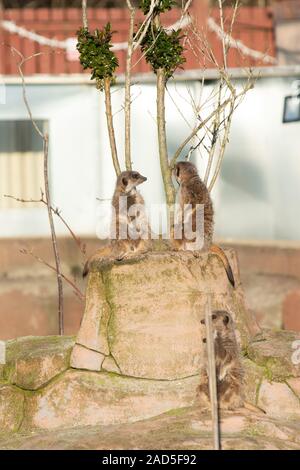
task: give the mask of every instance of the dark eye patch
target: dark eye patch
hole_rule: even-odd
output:
[[[224,315],[224,317],[223,321],[224,325],[227,325],[229,322],[229,316],[228,315]]]
[[[126,177],[123,177],[122,180],[123,185],[126,186],[127,186],[128,182]]]
[[[217,317],[217,315],[215,314],[214,315],[213,313],[212,318],[214,321]]]
[[[132,178],[134,179],[138,179],[139,175],[138,173],[132,173]]]
[[[179,177],[179,175],[180,171],[178,166],[177,165],[176,172],[176,176]]]

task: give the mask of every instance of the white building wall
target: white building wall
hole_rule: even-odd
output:
[[[257,82],[254,90],[250,92],[234,116],[230,141],[225,156],[221,175],[213,191],[216,213],[216,235],[224,238],[285,239],[300,239],[300,224],[297,217],[298,213],[300,171],[299,156],[300,123],[282,124],[283,98],[290,93],[293,78],[261,78]],[[105,226],[101,210],[111,197],[115,178],[110,156],[105,120],[103,96],[90,84],[67,85],[35,85],[27,86],[28,96],[35,118],[50,120],[50,174],[53,205],[57,206],[77,234],[94,236]],[[154,84],[146,84],[133,86],[133,119],[132,124],[133,166],[149,178],[141,188],[147,203],[163,203],[164,196],[159,166],[155,116],[156,99]],[[21,205],[19,209],[0,210],[0,237],[44,236],[49,233],[45,208],[27,208]],[[189,132],[185,120],[194,125],[193,112],[188,104],[189,94],[185,83],[169,84],[172,100],[167,93],[167,114],[169,147],[171,155]],[[0,119],[27,119],[19,85],[6,85],[6,105],[0,105]],[[123,154],[123,133],[122,90],[117,89],[112,93],[119,153]],[[201,88],[198,82],[189,82],[190,91],[196,96]],[[198,156],[196,160],[202,175],[205,170],[205,159]],[[57,226],[59,236],[67,233],[59,220]],[[212,88],[212,83],[205,88],[204,94],[208,94]]]

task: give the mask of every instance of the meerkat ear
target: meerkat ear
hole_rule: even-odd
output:
[[[126,187],[128,185],[128,181],[126,177],[123,177],[122,180],[122,184]]]
[[[228,325],[230,319],[228,315],[224,315],[224,317],[223,321],[224,325]]]

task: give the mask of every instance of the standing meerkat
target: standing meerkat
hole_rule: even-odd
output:
[[[206,186],[199,176],[196,166],[189,162],[180,162],[175,165],[174,172],[175,177],[180,187],[179,188],[180,224],[175,224],[174,232],[179,230],[180,239],[173,238],[172,242],[175,250],[195,250],[194,245],[196,237],[189,241],[185,236],[182,224],[183,220],[190,223],[192,231],[197,234],[196,229],[198,229],[198,233],[201,237],[202,245],[200,248],[201,251],[208,251],[217,255],[221,260],[224,266],[228,278],[232,286],[235,286],[234,276],[230,265],[225,253],[221,248],[213,243],[214,221],[214,213],[213,204],[208,190]],[[197,213],[196,211],[197,205],[202,205],[204,209],[204,227],[197,227]],[[203,231],[203,233],[199,233],[199,230]]]
[[[148,237],[151,233],[146,215],[144,199],[136,187],[148,180],[137,171],[124,171],[118,176],[112,200],[113,215],[111,226],[111,235],[110,244],[96,251],[96,253],[89,258],[85,265],[83,273],[83,278],[87,275],[89,271],[91,263],[96,260],[121,260],[135,254],[147,252],[149,243]]]
[[[214,311],[212,314],[212,320],[216,367],[217,389],[218,403],[220,408],[225,409],[233,410],[237,408],[243,407],[244,403],[243,398],[243,373],[240,358],[240,352],[235,335],[234,326],[232,319],[228,312],[224,311]],[[200,397],[205,404],[209,404],[209,383],[207,365],[202,370],[200,386],[198,388]],[[205,320],[202,320],[200,324],[205,325]],[[204,335],[203,342],[206,343],[205,333]]]

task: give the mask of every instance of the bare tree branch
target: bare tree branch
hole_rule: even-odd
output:
[[[105,104],[107,125],[109,137],[111,152],[112,159],[116,175],[118,176],[121,172],[120,164],[119,163],[116,143],[114,127],[113,120],[112,106],[111,99],[111,78],[105,78],[104,81]]]
[[[82,0],[82,16],[83,24],[84,28],[88,29],[88,25],[87,12],[87,0]]]
[[[86,246],[81,240],[74,232],[66,221],[62,216],[60,211],[59,208],[55,208],[51,205],[51,209],[54,214],[59,217],[59,218],[65,226],[70,233],[73,239],[77,245],[83,255],[86,255]],[[21,203],[42,203],[46,205],[47,205],[47,201],[44,198],[44,194],[42,190],[41,191],[41,198],[39,199],[28,199],[18,198],[14,196],[10,195],[4,195],[4,197],[13,199],[14,200]]]
[[[26,58],[18,51],[13,47],[11,47],[13,54],[17,54],[21,60],[17,62],[18,71],[22,81],[23,99],[25,105],[30,119],[36,131],[43,141],[44,167],[44,175],[45,195],[47,206],[48,216],[51,234],[52,243],[55,260],[58,289],[58,310],[59,332],[60,336],[64,334],[64,321],[63,298],[63,288],[61,268],[60,258],[58,249],[57,240],[51,207],[51,203],[49,187],[48,162],[49,152],[49,138],[48,134],[41,131],[34,119],[32,113],[27,96],[25,79],[22,68],[25,62],[36,56],[36,54]]]
[[[135,9],[132,5],[130,0],[127,0],[127,4],[130,12],[130,24],[128,42],[127,55],[126,60],[125,83],[125,162],[126,170],[132,170],[131,155],[131,91],[131,69],[132,63],[133,43],[134,27],[135,13],[136,13]]]
[[[209,116],[198,124],[193,130],[188,137],[184,140],[175,153],[170,162],[170,167],[173,168],[182,151],[183,151],[185,147],[191,140],[213,117],[216,113],[218,111],[214,110]],[[230,102],[230,99],[226,99],[220,106],[220,110],[227,106]]]
[[[64,334],[64,324],[63,301],[63,291],[62,276],[60,258],[57,242],[57,240],[54,223],[53,216],[51,208],[51,203],[49,185],[48,165],[49,147],[49,137],[46,132],[44,135],[44,173],[45,195],[47,203],[48,216],[50,225],[52,242],[55,259],[57,278],[59,297],[58,311],[59,321],[59,334],[62,335]]]
[[[165,111],[165,86],[166,84],[165,73],[163,69],[157,69],[157,118],[158,140],[159,148],[160,164],[166,197],[167,203],[169,206],[175,203],[175,191],[174,186],[172,180],[171,169],[169,165],[168,151],[167,144],[166,132]]]
[[[224,34],[222,37],[223,61],[223,66],[226,71],[227,68],[227,59],[228,47],[226,43],[226,37]],[[223,1],[222,0],[218,0],[219,10],[220,22],[222,31],[225,32],[224,25],[223,5]]]
[[[33,250],[29,250],[25,248],[21,248],[23,249],[20,249],[20,253],[32,256],[35,260],[44,265],[53,271],[57,273],[56,267],[53,266],[46,261],[42,258],[34,254]],[[71,281],[68,277],[61,273],[61,277],[74,289],[74,292],[79,298],[82,302],[85,298],[84,295],[73,281]]]

